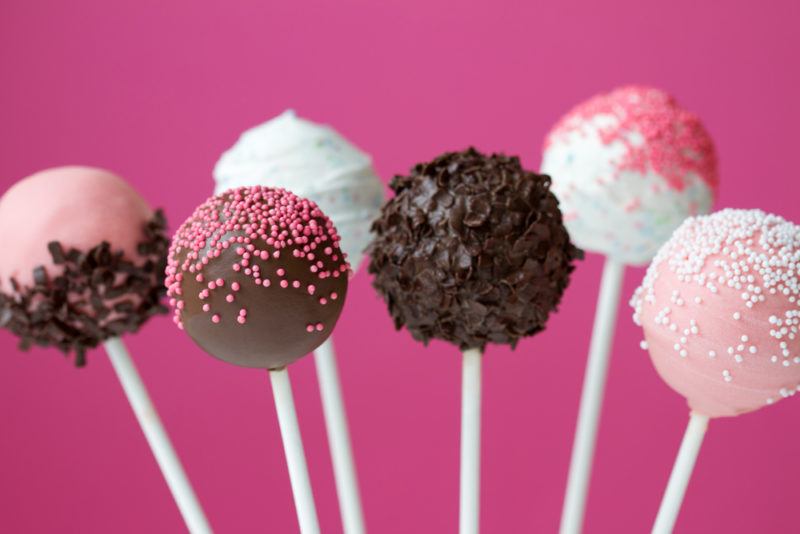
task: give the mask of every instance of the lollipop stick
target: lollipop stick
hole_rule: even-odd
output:
[[[689,480],[693,470],[708,424],[708,417],[692,412],[671,474],[652,530],[652,534],[667,534],[671,533],[677,518]]]
[[[314,353],[331,453],[340,508],[345,534],[363,534],[365,530],[356,472],[354,464],[345,409],[343,401],[332,339],[328,338]]]
[[[463,352],[461,435],[460,493],[459,534],[477,534],[479,530],[480,463],[480,438],[481,374],[482,354],[480,349],[470,349]]]
[[[589,357],[585,374],[577,424],[560,527],[560,534],[577,534],[581,532],[589,483],[606,378],[624,271],[624,265],[608,257],[605,262],[591,340]]]
[[[287,368],[269,371],[284,449],[301,533],[306,534],[319,534],[319,525],[297,417],[294,404],[291,385]]]
[[[151,400],[144,384],[122,340],[117,337],[104,341],[104,346],[128,399],[181,513],[189,531],[193,534],[203,534],[212,532],[204,513]]]

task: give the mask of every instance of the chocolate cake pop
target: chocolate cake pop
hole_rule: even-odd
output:
[[[54,346],[66,353],[75,352],[78,366],[85,364],[85,351],[111,337],[136,330],[153,314],[165,311],[159,300],[163,294],[163,277],[168,241],[164,235],[165,221],[160,211],[153,211],[141,197],[119,177],[105,170],[86,167],[62,167],[42,171],[22,180],[10,188],[0,200],[0,241],[3,245],[3,253],[0,257],[0,324],[20,337],[23,350],[33,345]]]
[[[643,345],[649,352],[655,368],[668,385],[686,398],[692,410],[708,417],[734,416],[755,410],[795,394],[800,386],[800,283],[797,276],[800,263],[800,227],[779,217],[756,210],[726,209],[711,215],[688,219],[657,254],[631,301],[635,322],[643,327],[645,340]]]
[[[278,116],[244,132],[236,143],[221,156],[214,169],[214,177],[216,182],[215,195],[234,187],[257,185],[286,188],[299,196],[313,200],[334,223],[341,238],[341,245],[354,272],[358,270],[364,250],[369,241],[369,225],[377,215],[384,200],[384,188],[373,167],[369,156],[350,143],[332,128],[297,117],[293,110],[288,110]]]
[[[408,176],[396,176],[389,185],[397,195],[387,202],[372,227],[375,237],[368,250],[371,257],[369,272],[374,275],[373,285],[387,303],[397,328],[405,326],[415,339],[425,342],[433,338],[443,339],[464,349],[482,348],[488,343],[506,343],[514,346],[519,339],[543,330],[549,315],[557,306],[568,283],[574,260],[582,257],[582,252],[571,243],[554,195],[550,191],[550,177],[523,170],[518,158],[496,154],[487,156],[472,148],[460,152],[446,153],[429,162],[416,165]]]
[[[602,253],[622,263],[636,265],[646,263],[687,216],[706,213],[711,209],[718,182],[717,158],[711,138],[698,118],[683,108],[667,93],[651,87],[629,86],[596,96],[579,105],[562,118],[546,138],[541,171],[553,177],[553,191],[562,203],[565,223],[578,246],[590,251]]]
[[[205,350],[219,359],[242,366],[275,369],[281,368],[311,352],[329,336],[340,314],[346,295],[350,270],[339,245],[339,237],[332,223],[313,202],[299,197],[283,189],[254,186],[231,189],[202,203],[176,233],[169,252],[166,283],[171,304],[175,307],[174,320]]]

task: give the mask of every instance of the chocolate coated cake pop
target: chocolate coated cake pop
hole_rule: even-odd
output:
[[[518,158],[496,154],[487,156],[472,148],[461,152],[446,153],[429,162],[416,165],[408,176],[396,176],[390,185],[397,195],[387,202],[372,227],[375,237],[368,250],[371,257],[369,272],[374,275],[373,285],[387,303],[397,329],[405,325],[415,339],[426,342],[432,338],[442,339],[463,348],[482,348],[488,343],[507,343],[514,346],[519,339],[543,330],[549,315],[557,306],[568,283],[574,260],[582,257],[582,252],[571,243],[554,195],[550,191],[550,177],[523,170]]]
[[[166,282],[171,303],[175,308],[174,320],[205,350],[219,359],[242,366],[278,369],[313,351],[330,335],[342,309],[347,290],[350,268],[340,248],[340,239],[332,223],[315,204],[283,189],[253,186],[233,189],[211,198],[198,207],[176,233],[169,252]]]

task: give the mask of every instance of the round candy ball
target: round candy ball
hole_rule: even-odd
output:
[[[354,272],[358,269],[365,248],[369,241],[369,225],[376,216],[384,200],[384,188],[373,167],[369,156],[350,143],[330,127],[299,118],[290,109],[277,117],[244,132],[232,148],[222,154],[214,169],[215,195],[233,187],[259,185],[284,188],[313,201],[332,219],[341,237],[341,245]]]
[[[462,152],[446,153],[429,162],[416,165],[408,176],[396,176],[390,185],[397,195],[386,203],[372,228],[375,236],[368,250],[371,256],[369,270],[374,276],[373,285],[387,303],[397,328],[405,326],[415,339],[426,342],[432,338],[442,339],[463,348],[482,348],[488,343],[507,343],[513,346],[522,337],[534,334],[544,329],[548,316],[556,307],[568,283],[574,260],[582,253],[571,243],[554,195],[549,190],[550,178],[523,170],[518,158],[496,154],[487,156],[471,148]]]
[[[282,189],[254,186],[233,189],[211,198],[199,206],[175,234],[169,252],[166,283],[171,304],[175,307],[174,321],[203,349],[219,359],[241,366],[274,369],[282,368],[317,348],[330,335],[342,309],[348,286],[349,266],[340,248],[340,239],[332,223],[313,202]]]
[[[72,166],[49,169],[25,178],[10,188],[0,200],[0,240],[3,244],[3,253],[0,257],[0,324],[20,337],[24,349],[32,344],[55,346],[65,352],[76,351],[78,364],[84,364],[84,350],[110,337],[137,330],[152,314],[165,310],[160,303],[168,242],[164,234],[165,222],[160,212],[154,212],[140,195],[119,177],[102,169]]]
[[[795,394],[800,386],[800,283],[797,276],[800,263],[800,227],[779,217],[756,210],[726,209],[708,216],[689,218],[658,253],[631,302],[636,323],[642,326],[645,339],[642,346],[648,349],[655,368],[667,384],[686,398],[692,411],[711,417],[733,416],[755,410]]]
[[[574,241],[584,249],[607,255],[623,263],[635,265],[646,264],[687,216],[706,213],[711,209],[718,184],[717,158],[711,137],[698,118],[683,108],[668,93],[649,87],[630,86],[597,96],[577,106],[559,121],[546,138],[541,171],[553,177],[553,191],[561,202],[566,224]]]

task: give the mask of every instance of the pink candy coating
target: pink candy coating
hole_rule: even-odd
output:
[[[655,368],[667,384],[686,398],[691,410],[710,417],[733,416],[752,411],[793,395],[800,387],[800,294],[800,227],[779,217],[756,210],[725,210],[712,215],[689,218],[655,256],[642,285],[630,301],[635,310],[634,320],[643,327],[645,340],[642,345],[649,350]]]
[[[58,241],[66,248],[73,247],[82,250],[87,250],[107,240],[114,250],[122,250],[129,261],[137,262],[142,258],[137,251],[137,246],[143,239],[143,229],[154,213],[141,196],[119,177],[105,170],[89,167],[71,166],[45,170],[32,175],[15,184],[0,199],[0,241],[4,249],[0,257],[0,290],[10,288],[9,279],[13,277],[23,286],[33,285],[32,270],[43,265],[51,275],[61,271],[53,263],[47,246],[50,241]]]

